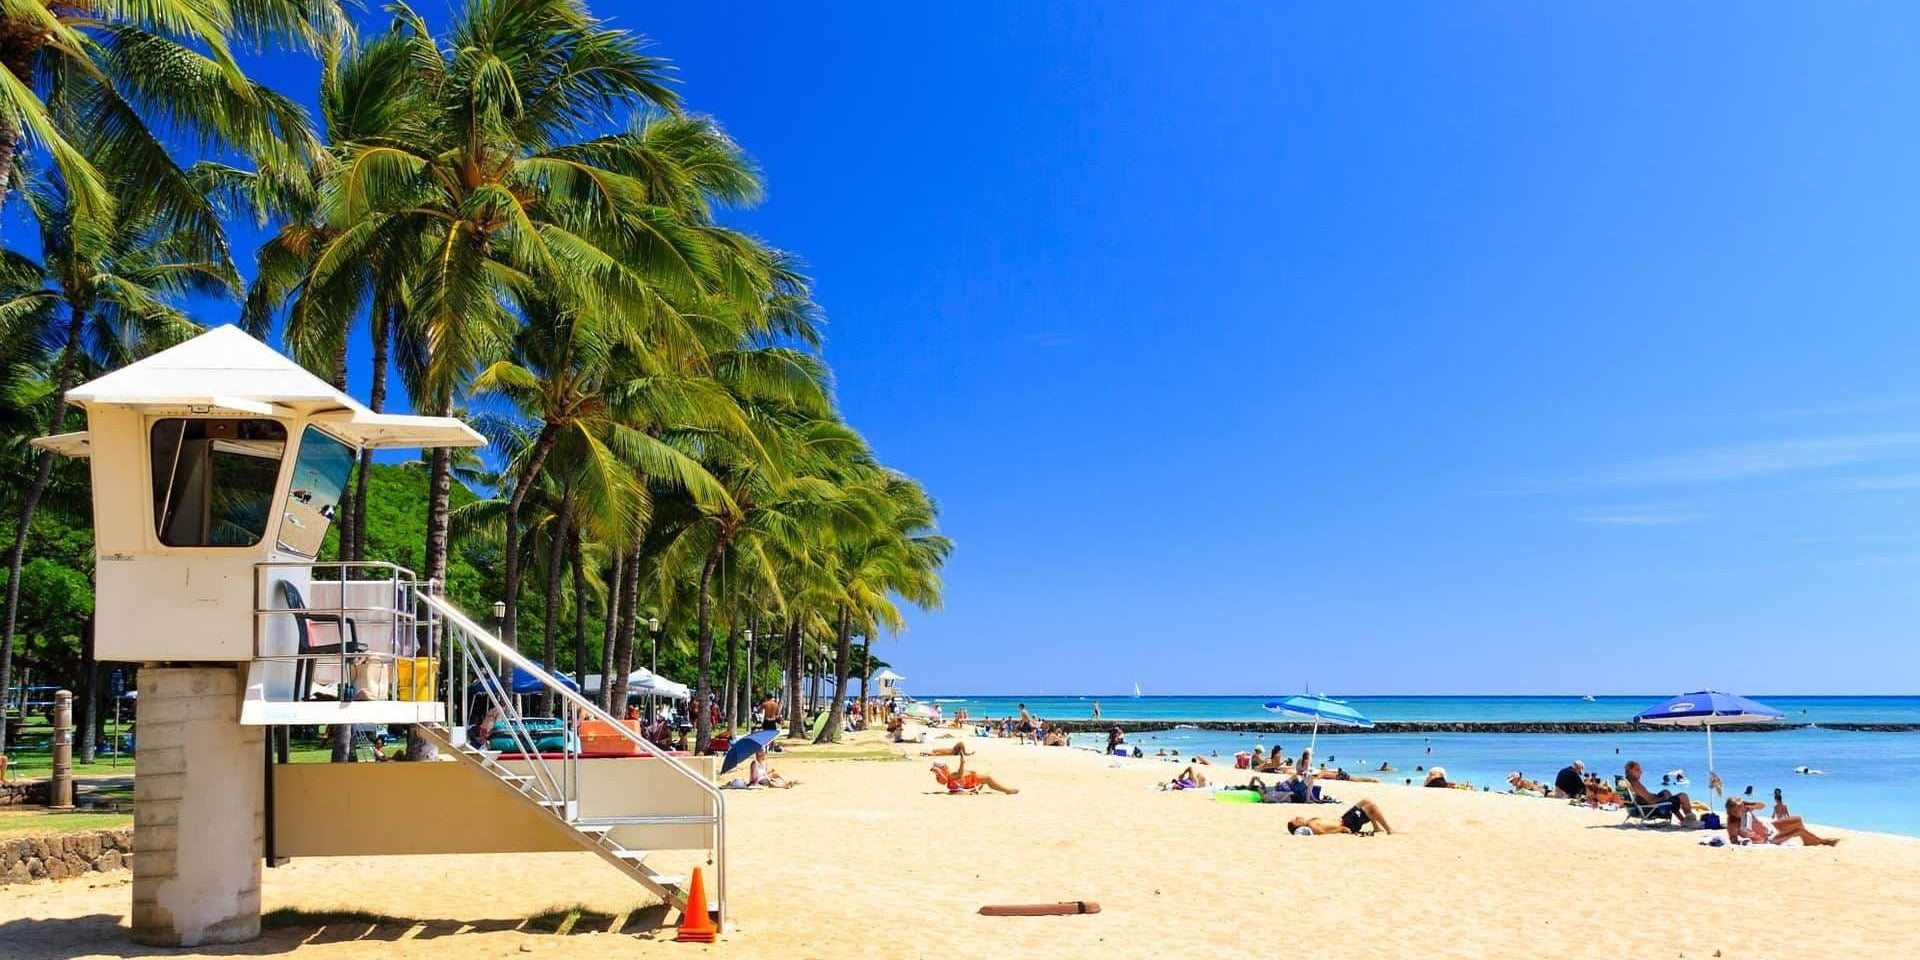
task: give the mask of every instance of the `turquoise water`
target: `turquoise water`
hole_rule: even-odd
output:
[[[1716,766],[1728,788],[1740,793],[1749,785],[1769,802],[1773,788],[1782,788],[1793,811],[1817,823],[1920,836],[1920,805],[1911,802],[1920,791],[1920,733],[1864,733],[1809,729],[1774,733],[1718,733],[1714,739]],[[1682,788],[1706,798],[1706,745],[1703,733],[1321,735],[1317,751],[1324,759],[1357,774],[1390,762],[1397,774],[1368,773],[1391,781],[1418,776],[1415,766],[1443,765],[1452,779],[1504,788],[1506,774],[1516,769],[1531,779],[1546,780],[1574,758],[1607,775],[1616,774],[1628,759],[1639,759],[1655,781],[1662,772],[1682,768],[1694,783]],[[1517,721],[1624,720],[1667,695],[1603,697],[1591,702],[1570,697],[1345,697],[1352,704],[1375,720],[1496,720]],[[1127,719],[1237,721],[1281,720],[1260,707],[1267,697],[1013,698],[926,697],[940,702],[947,713],[963,707],[975,718],[1011,715],[1022,701],[1040,717],[1087,719],[1097,698],[1104,718],[1124,724]],[[1920,697],[1759,697],[1797,722],[1920,723]],[[1162,749],[1230,756],[1258,745],[1297,755],[1307,736],[1186,730],[1129,735],[1150,754]],[[1099,748],[1104,735],[1080,735],[1074,745]],[[1798,775],[1801,765],[1824,771],[1825,775]]]

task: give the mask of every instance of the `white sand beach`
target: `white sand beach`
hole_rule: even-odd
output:
[[[149,951],[126,940],[126,876],[0,889],[0,960],[156,955],[191,957],[295,952],[319,960],[369,956],[471,960],[529,954],[559,958],[719,955],[786,960],[858,958],[1216,957],[1244,953],[1251,944],[1293,943],[1313,958],[1430,957],[1902,957],[1920,944],[1920,839],[1835,830],[1838,848],[1711,848],[1696,844],[1707,833],[1620,827],[1620,816],[1535,798],[1368,784],[1329,784],[1342,800],[1370,797],[1384,808],[1397,832],[1390,837],[1291,837],[1283,824],[1301,808],[1217,803],[1204,792],[1161,792],[1150,787],[1180,768],[1156,759],[1116,762],[1084,751],[975,740],[977,767],[1021,789],[1018,795],[947,796],[934,785],[924,760],[776,760],[775,767],[803,782],[795,790],[730,793],[733,916],[719,945],[672,944],[672,929],[642,927],[639,936],[592,933],[589,919],[565,936],[525,930],[524,917],[575,903],[654,925],[663,912],[590,854],[297,861],[265,875],[266,906],[373,911],[416,921],[385,928],[345,922],[274,930],[258,943],[219,951]],[[990,918],[975,914],[981,904],[1094,900],[1104,909],[1094,917]]]

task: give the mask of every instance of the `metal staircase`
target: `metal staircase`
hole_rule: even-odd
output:
[[[493,636],[437,594],[423,589],[419,595],[426,629],[438,637],[447,671],[446,724],[420,723],[414,726],[441,751],[486,774],[491,782],[562,822],[578,843],[678,909],[685,910],[688,877],[663,873],[648,864],[649,852],[624,846],[613,834],[622,827],[679,826],[712,826],[710,912],[718,924],[724,915],[726,885],[724,797],[707,777],[656,747],[564,683]],[[584,720],[598,720],[630,739],[648,759],[600,761],[662,763],[698,787],[706,809],[696,813],[580,816],[583,794],[582,745],[576,733]],[[502,672],[511,677],[515,670],[540,682],[543,691],[527,696],[555,698],[560,726],[560,750],[540,751],[541,739],[529,726],[509,683],[503,682]],[[512,738],[513,758],[472,739],[487,734]]]

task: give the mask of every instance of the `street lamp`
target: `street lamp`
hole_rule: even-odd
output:
[[[492,605],[492,612],[494,620],[494,638],[499,639],[503,628],[504,618],[507,608],[506,602],[497,599]],[[507,670],[505,658],[503,654],[499,659],[497,670],[500,674],[505,674]],[[503,699],[507,694],[503,692]]]
[[[650,663],[649,670],[658,678],[658,639],[660,628],[660,620],[656,617],[649,617],[646,623],[650,635],[651,647]],[[656,711],[655,697],[650,688],[647,703],[648,722],[651,723]]]
[[[746,648],[746,653],[743,676],[734,693],[739,714],[744,719],[749,730],[757,729],[752,717],[753,691],[753,656],[754,632],[750,627],[743,631]]]

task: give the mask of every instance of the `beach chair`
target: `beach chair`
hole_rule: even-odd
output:
[[[1622,803],[1627,813],[1622,825],[1633,824],[1636,820],[1642,828],[1654,825],[1654,821],[1663,821],[1667,825],[1672,825],[1676,811],[1674,801],[1663,801],[1651,804],[1643,803],[1632,797],[1630,793],[1622,793]]]
[[[280,586],[288,610],[294,611],[299,654],[354,653],[365,652],[366,646],[358,640],[356,623],[352,618],[326,613],[309,612],[299,589],[292,582],[282,580]],[[304,658],[296,661],[296,700],[305,702],[311,695],[313,661]],[[332,625],[343,635],[337,644],[315,644],[311,641],[313,624]],[[342,676],[337,693],[340,699],[346,699],[348,678]]]

